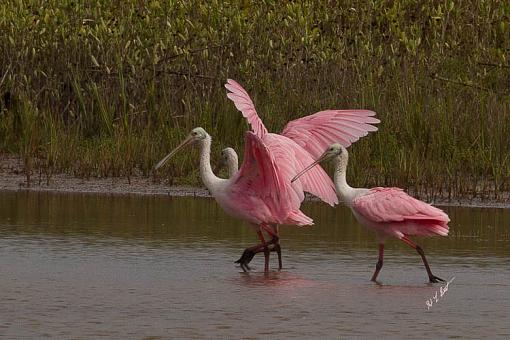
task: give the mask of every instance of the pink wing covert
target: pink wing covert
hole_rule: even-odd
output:
[[[232,189],[233,190],[245,193],[246,196],[251,195],[256,195],[276,217],[278,223],[285,224],[293,224],[302,225],[313,224],[313,220],[302,213],[299,208],[301,202],[299,197],[291,186],[289,181],[285,180],[279,172],[273,154],[258,136],[251,132],[247,132],[245,140],[245,152],[244,160],[236,176]],[[257,209],[259,206],[250,206],[251,209]]]
[[[355,199],[352,207],[360,214],[372,221],[380,223],[412,222],[422,225],[424,231],[415,233],[418,235],[427,235],[431,233],[444,236],[448,235],[449,230],[448,225],[449,219],[448,215],[441,210],[414,198],[405,193],[402,189],[396,188],[378,188],[370,189],[368,193]]]
[[[310,154],[299,146],[292,140],[284,136],[276,134],[268,133],[264,139],[265,144],[271,149],[278,161],[277,166],[288,181],[291,181],[296,174],[314,161]],[[319,164],[311,169],[297,181],[293,183],[300,185],[294,189],[308,192],[319,198],[323,201],[333,206],[338,203],[338,198],[335,191],[335,186],[331,179]]]
[[[367,110],[326,110],[289,122],[282,131],[282,135],[291,139],[306,150],[315,158],[319,157],[324,151],[328,147],[333,143],[340,143],[345,147],[349,146],[360,138],[367,135],[370,132],[377,131],[377,128],[371,124],[377,124],[381,121],[374,117],[377,113]],[[248,121],[251,126],[253,131],[260,137],[268,132],[258,115],[254,105],[249,95],[240,84],[229,78],[225,86],[230,92],[226,96],[233,101],[236,107]]]
[[[380,120],[374,117],[377,113],[367,110],[324,110],[308,116],[291,121],[285,127],[282,132],[283,135],[293,140],[310,153],[313,157],[318,158],[332,143],[341,143],[345,148],[349,146],[360,138],[365,136],[370,132],[377,131],[377,127],[370,124],[379,124]]]
[[[254,105],[250,97],[243,87],[235,81],[231,79],[228,79],[225,85],[226,89],[231,92],[226,94],[228,98],[233,101],[236,107],[243,115],[251,126],[253,131],[257,136],[261,137],[268,132],[260,118],[259,118]]]

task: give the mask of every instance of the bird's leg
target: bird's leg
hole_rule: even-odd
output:
[[[281,247],[279,243],[278,226],[279,225],[274,225],[271,227],[268,225],[261,225],[262,228],[270,235],[272,239],[271,240],[268,244],[274,244],[274,251],[276,251],[278,256],[279,270],[283,269],[282,268]]]
[[[234,262],[240,264],[242,269],[246,271],[243,267],[244,266],[249,270],[251,269],[248,265],[257,253],[264,251],[264,246],[260,244],[256,245],[245,249],[241,257],[236,261]],[[269,252],[277,251],[276,246],[269,243],[267,244]]]
[[[278,255],[279,261],[279,269],[281,269],[281,249],[279,243],[279,239],[276,231],[276,238],[275,235],[275,231],[270,228],[266,225],[262,224],[256,234],[262,235],[261,231],[262,229],[268,233],[272,238],[270,242],[265,242],[265,239],[259,237],[261,243],[245,249],[242,255],[235,263],[239,263],[244,272],[251,269],[248,265],[257,253],[264,251],[271,252],[276,251]]]
[[[432,283],[436,283],[440,281],[445,282],[446,281],[442,279],[434,275],[433,275],[427,260],[425,256],[425,254],[422,248],[418,245],[413,242],[405,236],[401,238],[401,240],[416,250],[421,257],[425,266],[427,272],[429,277],[429,281]]]
[[[262,248],[261,244],[256,244],[256,245],[246,248],[241,256],[235,263],[238,263],[245,273],[246,272],[252,269],[248,265],[256,254],[262,251],[263,247]],[[257,233],[258,235],[260,232],[260,228],[258,228]]]
[[[385,244],[381,243],[379,245],[379,257],[378,262],[377,262],[375,271],[371,279],[371,281],[376,282],[377,277],[383,265],[384,249],[384,245]]]
[[[282,268],[282,261],[281,248],[279,240],[279,228],[278,224],[274,224],[276,225],[273,225],[273,230],[275,233],[277,238],[275,244],[274,248],[277,253],[278,259],[278,270],[281,270]],[[274,241],[274,236],[273,239]]]
[[[261,228],[260,227],[257,231],[257,233],[261,242],[261,244],[263,247],[265,261],[264,262],[264,271],[266,274],[269,270],[269,258],[270,254],[269,250],[268,245],[265,240],[261,230]]]

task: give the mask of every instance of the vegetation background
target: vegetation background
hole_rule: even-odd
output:
[[[29,181],[31,173],[42,172],[49,182],[53,174],[64,172],[80,177],[150,176],[153,165],[195,126],[203,126],[215,139],[215,156],[222,147],[232,146],[241,151],[246,123],[226,97],[223,85],[228,77],[238,80],[250,93],[265,124],[272,131],[279,131],[287,121],[328,108],[363,108],[375,110],[381,120],[380,131],[353,145],[349,178],[354,185],[394,185],[410,189],[422,196],[497,198],[510,187],[510,2],[481,0],[452,1],[382,0],[354,1],[222,1],[12,0],[0,2],[0,151],[4,153],[21,155]],[[182,153],[160,175],[176,183],[198,184],[195,153]]]

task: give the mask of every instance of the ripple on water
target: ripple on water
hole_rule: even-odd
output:
[[[270,273],[263,274],[263,256],[254,257],[252,273],[244,273],[233,264],[244,248],[258,241],[252,229],[226,217],[211,200],[90,197],[20,196],[16,194],[1,194],[0,199],[0,285],[2,300],[0,334],[6,338],[75,337],[151,338],[260,337],[385,337],[442,338],[446,337],[477,338],[509,335],[510,329],[507,320],[509,314],[510,241],[505,230],[510,218],[510,211],[448,208],[454,233],[453,237],[418,240],[425,250],[434,273],[446,279],[455,278],[444,295],[428,310],[425,303],[444,285],[429,284],[419,256],[412,250],[397,241],[388,241],[380,285],[369,282],[377,257],[377,247],[372,235],[357,225],[348,211],[313,203],[306,204],[305,210],[317,223],[312,229],[281,227],[284,270],[275,272],[276,258],[272,253]]]

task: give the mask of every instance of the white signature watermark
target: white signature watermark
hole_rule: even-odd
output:
[[[446,293],[448,290],[450,282],[451,283],[454,281],[455,277],[454,277],[447,281],[445,286],[441,286],[439,290],[439,297],[438,295],[438,291],[436,291],[434,296],[431,298],[426,300],[427,311],[428,310],[433,306],[433,304],[438,302],[440,298],[442,298]]]

